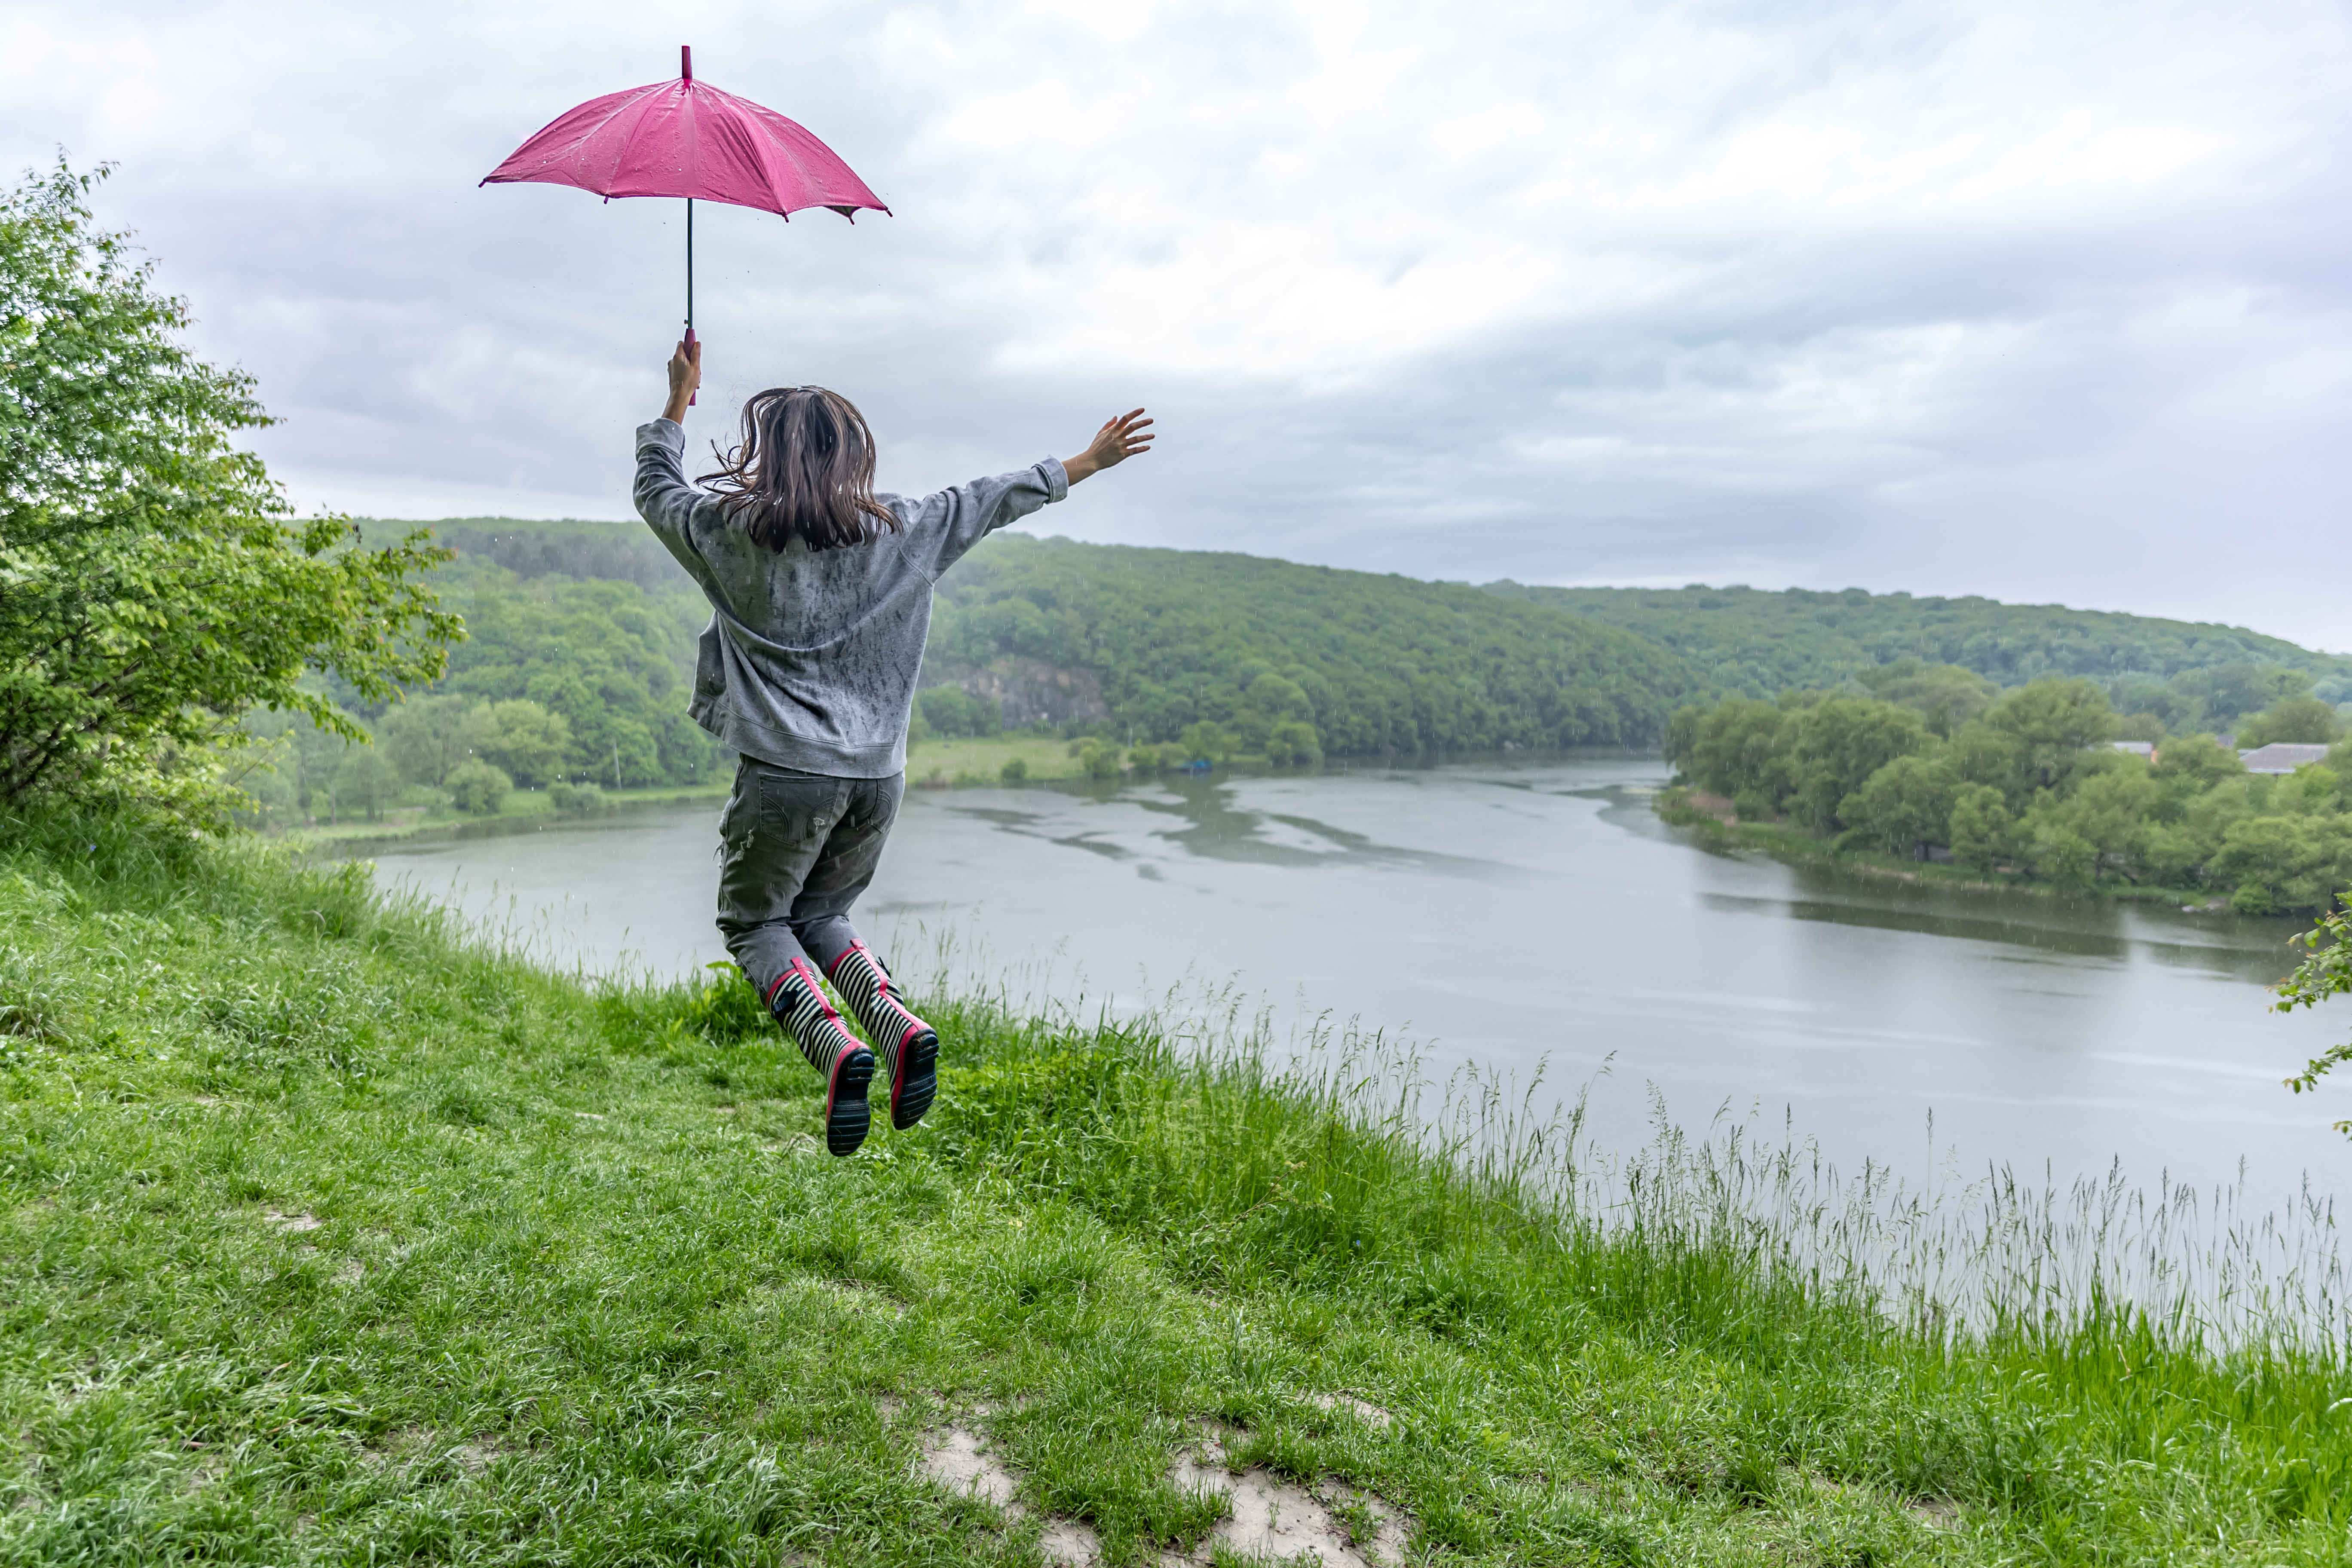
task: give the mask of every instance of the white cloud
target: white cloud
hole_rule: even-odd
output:
[[[803,119],[865,174],[898,216],[698,215],[701,324],[715,368],[701,435],[723,435],[730,401],[772,380],[824,380],[858,398],[887,439],[885,479],[916,489],[1076,445],[1111,407],[1148,400],[1163,419],[1164,450],[1038,521],[1080,536],[1228,547],[1443,577],[1783,583],[1995,594],[2239,621],[2336,647],[2352,646],[2352,609],[2327,574],[2286,568],[2332,535],[2352,473],[2352,305],[2345,285],[2352,43],[2340,8],[2286,0],[2227,9],[2177,4],[1213,5],[170,5],[0,3],[0,153],[121,159],[102,212],[137,228],[199,310],[205,350],[254,369],[285,425],[260,444],[305,502],[391,512],[625,513],[626,430],[650,408],[680,294],[677,204],[594,202],[570,191],[472,184],[526,133],[576,99],[669,74],[686,40],[704,77]]]

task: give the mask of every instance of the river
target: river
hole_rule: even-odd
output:
[[[2338,1190],[2352,1151],[2326,1124],[2352,1113],[2352,1083],[2294,1098],[2280,1079],[2352,1028],[2352,1008],[2278,1016],[2262,987],[2291,968],[2290,924],[2079,899],[1952,890],[1703,850],[1646,807],[1665,770],[1654,757],[1608,755],[1412,769],[1334,768],[1315,775],[1179,778],[1107,785],[910,792],[861,922],[902,967],[924,968],[950,932],[959,978],[1129,1011],[1174,991],[1191,1005],[1221,987],[1269,1007],[1284,1037],[1321,1015],[1420,1043],[1437,1074],[1467,1062],[1524,1082],[1542,1064],[1548,1098],[1591,1090],[1591,1129],[1601,1142],[1639,1142],[1657,1096],[1683,1124],[1702,1128],[1722,1114],[1813,1142],[1849,1169],[1870,1158],[1910,1177],[2003,1165],[2060,1183],[2119,1168],[2127,1182],[2232,1183],[2283,1197],[2306,1172],[2322,1193]],[[625,813],[523,835],[378,849],[380,868],[565,966],[677,973],[725,955],[711,928],[716,805]]]

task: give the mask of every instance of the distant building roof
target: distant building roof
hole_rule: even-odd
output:
[[[2284,774],[2293,773],[2298,767],[2325,762],[2330,749],[2326,744],[2276,742],[2241,752],[2241,759],[2249,773]]]
[[[2117,741],[2110,742],[2113,749],[2144,757],[2152,757],[2155,750],[2153,743],[2129,741]]]

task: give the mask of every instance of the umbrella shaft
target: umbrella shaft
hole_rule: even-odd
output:
[[[686,204],[687,299],[686,324],[690,332],[693,325],[693,198],[688,197]]]

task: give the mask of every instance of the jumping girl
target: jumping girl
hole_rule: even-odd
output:
[[[938,1034],[902,1003],[887,971],[846,918],[873,877],[903,793],[907,729],[938,577],[990,532],[1065,497],[1070,485],[1150,447],[1143,409],[1110,419],[1082,453],[913,500],[873,490],[876,447],[859,411],[837,394],[817,387],[775,387],[752,396],[742,408],[740,441],[698,486],[685,479],[683,416],[700,381],[700,344],[679,343],[668,365],[669,395],[661,418],[637,427],[635,500],[639,514],[701,587],[715,614],[700,638],[690,715],[740,757],[732,793],[720,821],[722,861],[716,921],[731,954],[780,1024],[826,1082],[825,1138],[833,1155],[852,1154],[869,1129],[867,1093],[879,1054],[894,1129],[914,1126],[935,1097]],[[818,982],[820,971],[851,1008],[872,1049],[850,1031]]]

